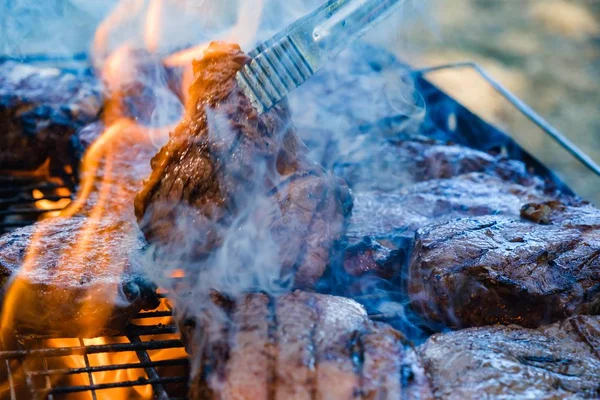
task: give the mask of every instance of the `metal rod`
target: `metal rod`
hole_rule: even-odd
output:
[[[15,214],[24,215],[38,215],[47,213],[54,212],[62,211],[64,208],[41,209],[35,208],[28,209],[18,209],[0,210],[0,216],[11,216]]]
[[[6,359],[5,362],[7,370],[8,379],[10,390],[11,400],[16,400],[15,385],[11,370],[10,363],[8,359]]]
[[[35,189],[42,190],[51,190],[61,188],[69,188],[63,184],[49,183],[37,183],[20,186],[15,185],[10,187],[0,187],[0,194],[13,193],[20,193],[30,191]]]
[[[152,311],[150,312],[145,312],[137,314],[134,318],[131,318],[134,320],[139,319],[152,318],[163,317],[167,317],[172,316],[172,312],[170,311]]]
[[[50,394],[63,394],[81,392],[92,390],[99,390],[115,388],[129,387],[150,385],[157,384],[166,384],[187,382],[188,378],[181,376],[179,377],[168,377],[160,378],[155,380],[151,379],[140,379],[133,381],[126,381],[113,383],[97,384],[86,386],[74,386],[53,388],[50,392]],[[36,390],[41,393],[45,393],[45,390]]]
[[[52,386],[49,375],[44,377],[45,383],[45,390],[51,390]],[[44,357],[43,362],[44,371],[48,371],[48,363],[46,357],[45,359]],[[48,400],[54,400],[54,398],[52,395],[48,395]],[[38,345],[41,346],[41,340],[38,339],[37,342]],[[94,395],[94,400],[96,400]]]
[[[73,375],[87,373],[91,373],[111,371],[133,369],[140,369],[148,367],[180,366],[185,366],[189,364],[189,360],[186,358],[179,358],[181,359],[176,359],[157,361],[151,361],[147,363],[142,362],[136,363],[116,364],[81,368],[63,369],[54,369],[46,371],[35,371],[28,373],[33,376],[52,375]]]
[[[159,383],[153,383],[152,386],[155,396],[159,400],[168,400],[168,396],[166,391],[163,385]],[[144,368],[148,378],[153,381],[158,381],[160,378],[155,368],[151,366]],[[148,354],[145,350],[136,350],[136,353],[141,362],[150,364],[151,360]],[[135,336],[131,336],[127,335],[131,343],[138,344],[142,343],[139,337]]]
[[[49,357],[60,357],[65,356],[116,352],[120,352],[140,350],[155,350],[173,348],[181,348],[183,345],[180,340],[160,340],[154,341],[142,342],[138,344],[126,343],[122,343],[102,345],[81,346],[71,347],[64,347],[40,349],[5,351],[0,352],[0,359],[20,359],[28,356]]]
[[[498,82],[481,67],[477,63],[471,62],[460,62],[419,69],[410,72],[414,75],[423,75],[447,69],[471,68],[478,72],[492,87],[532,122],[547,134],[591,171],[600,177],[600,166],[576,145],[565,136],[524,102]]]
[[[127,329],[128,334],[139,336],[153,335],[170,334],[177,333],[177,327],[173,325],[167,325],[163,326],[153,325],[148,327],[135,325]]]
[[[67,196],[63,196],[55,195],[46,196],[39,198],[35,198],[29,195],[25,196],[19,195],[20,196],[15,196],[11,198],[4,199],[0,199],[0,206],[23,205],[29,203],[34,203],[41,200],[56,201],[54,202],[64,199],[72,199],[71,195]]]
[[[90,364],[89,359],[87,354],[83,356],[86,368],[88,369],[90,368]],[[94,384],[93,376],[91,372],[87,372],[88,377],[88,381],[90,385]],[[93,400],[97,400],[96,390],[91,390]],[[79,341],[80,345],[84,346],[85,344],[82,338],[79,338]]]

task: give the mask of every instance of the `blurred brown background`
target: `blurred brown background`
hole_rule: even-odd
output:
[[[521,98],[591,156],[600,164],[600,0],[430,0],[419,15],[407,26],[401,27],[402,33],[397,36],[397,47],[404,58],[410,53],[412,65],[423,66],[456,61],[472,60],[483,66],[489,73]],[[554,169],[583,197],[600,204],[600,179],[583,168],[499,96],[476,73],[465,70],[448,71],[429,76],[436,83],[482,117],[504,128],[528,150]]]

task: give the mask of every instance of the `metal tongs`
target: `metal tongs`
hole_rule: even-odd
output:
[[[305,82],[331,58],[345,48],[349,43],[365,34],[369,29],[383,20],[402,4],[404,0],[329,0],[316,10],[296,21],[249,53],[251,60],[244,68],[237,73],[236,79],[240,87],[260,114],[266,112],[293,90]]]

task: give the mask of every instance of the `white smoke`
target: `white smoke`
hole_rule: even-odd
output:
[[[0,53],[16,57],[37,53],[66,56],[87,51],[98,71],[103,69],[107,58],[123,46],[148,52],[155,63],[174,52],[214,40],[227,40],[237,42],[247,51],[322,3],[324,0],[124,0],[120,1],[68,0],[10,0],[0,4]],[[301,137],[310,144],[311,155],[315,161],[329,165],[332,152],[337,157],[359,151],[370,154],[381,145],[381,141],[370,142],[357,138],[356,127],[372,124],[391,116],[401,117],[394,131],[416,132],[424,116],[424,105],[416,93],[413,82],[387,65],[388,55],[375,62],[363,56],[373,56],[372,51],[366,49],[363,53],[346,53],[333,60],[328,67],[290,97],[294,123],[299,127]],[[151,278],[162,287],[174,291],[177,285],[171,277],[178,270],[184,270],[191,295],[187,301],[192,306],[200,294],[214,288],[234,296],[250,290],[261,290],[273,293],[290,287],[290,277],[280,276],[279,250],[269,228],[271,219],[278,217],[279,207],[265,192],[264,179],[268,169],[266,165],[256,165],[254,173],[256,185],[239,203],[244,205],[233,221],[212,226],[222,239],[217,250],[200,260],[190,260],[187,256],[203,237],[191,237],[179,248],[150,248],[145,254],[144,262]],[[141,121],[156,129],[149,129],[158,147],[167,141],[166,132],[158,128],[171,125],[181,109],[164,72],[157,68],[144,76],[144,86],[151,87],[154,99],[149,121]],[[394,16],[368,35],[365,40],[401,53],[402,32],[407,22],[420,12],[422,1],[409,2]],[[174,221],[174,230],[185,236],[186,232],[193,232],[195,222],[190,220],[191,213],[182,212],[181,217]],[[210,119],[210,134],[228,141],[228,127],[213,115]],[[378,171],[371,165],[364,165],[364,175],[385,179],[386,170]],[[119,68],[137,67],[132,59],[129,64],[119,64]],[[138,75],[134,72],[118,75],[136,79]],[[381,70],[372,66],[380,63]]]

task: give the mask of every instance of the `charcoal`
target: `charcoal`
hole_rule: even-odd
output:
[[[480,398],[525,399],[599,398],[600,394],[600,358],[598,336],[600,332],[600,318],[592,316],[577,316],[537,330],[523,328],[515,325],[481,327],[434,335],[418,349],[425,362],[425,368],[431,378],[435,397],[443,400]]]
[[[203,317],[190,324],[194,314],[185,314],[179,322],[187,325],[184,329],[194,326],[196,333],[185,337],[195,337],[195,345],[187,347],[192,349],[192,364],[198,366],[197,373],[192,377],[189,399],[217,398],[259,399],[300,399],[321,398],[344,399],[351,398],[432,399],[428,379],[425,375],[418,355],[407,343],[402,334],[387,325],[370,321],[364,309],[358,303],[345,298],[297,291],[277,297],[271,297],[264,294],[247,294],[235,301],[232,308],[224,309],[219,306],[204,309]]]
[[[524,214],[545,224],[540,224],[516,218],[493,216],[460,219],[418,230],[408,273],[409,279],[408,287],[413,307],[429,320],[457,328],[493,324],[517,324],[527,327],[535,327],[579,314],[598,314],[600,310],[600,247],[599,210],[589,205],[567,205],[553,201],[528,204],[523,209]],[[543,218],[533,210],[548,206],[549,212],[543,211]]]
[[[67,165],[72,167],[80,161],[74,158],[70,146],[71,137],[78,129],[97,120],[103,101],[101,86],[95,78],[84,74],[77,75],[54,68],[39,67],[9,61],[0,64],[0,140],[2,144],[0,151],[0,170],[34,170],[50,159],[53,170],[60,171]]]
[[[91,165],[97,165],[97,169],[87,170],[75,202],[58,216],[0,236],[0,268],[12,275],[5,291],[9,295],[19,294],[20,311],[13,319],[15,330],[23,334],[35,333],[82,337],[121,332],[132,316],[142,309],[151,309],[159,306],[154,285],[144,277],[138,253],[146,244],[136,222],[132,205],[135,194],[141,185],[141,179],[149,173],[148,163],[155,150],[146,132],[132,125],[124,126],[120,133],[105,141],[93,142],[104,130],[102,124],[97,124],[81,136],[82,142],[94,143],[86,159]]]
[[[471,173],[448,179],[435,179],[407,186],[393,193],[374,191],[358,192],[354,194],[354,204],[351,218],[346,234],[346,247],[344,259],[344,266],[347,272],[356,277],[372,271],[381,277],[390,278],[398,273],[405,255],[417,229],[463,217],[494,215],[519,216],[522,207],[526,204],[537,201],[543,201],[548,198],[541,190],[508,182],[498,177],[481,173]]]
[[[285,102],[261,117],[236,85],[235,74],[248,60],[236,45],[212,44],[203,59],[195,63],[196,80],[190,88],[190,102],[187,106],[188,114],[172,134],[170,140],[152,160],[152,173],[136,198],[135,208],[140,226],[148,242],[158,248],[187,249],[183,257],[195,261],[218,249],[228,228],[235,219],[251,208],[256,198],[265,198],[265,204],[254,217],[267,220],[282,270],[282,277],[292,276],[297,286],[312,286],[324,272],[328,262],[330,246],[341,236],[345,216],[350,211],[351,197],[344,183],[326,173],[306,157],[306,148],[297,137]]]

